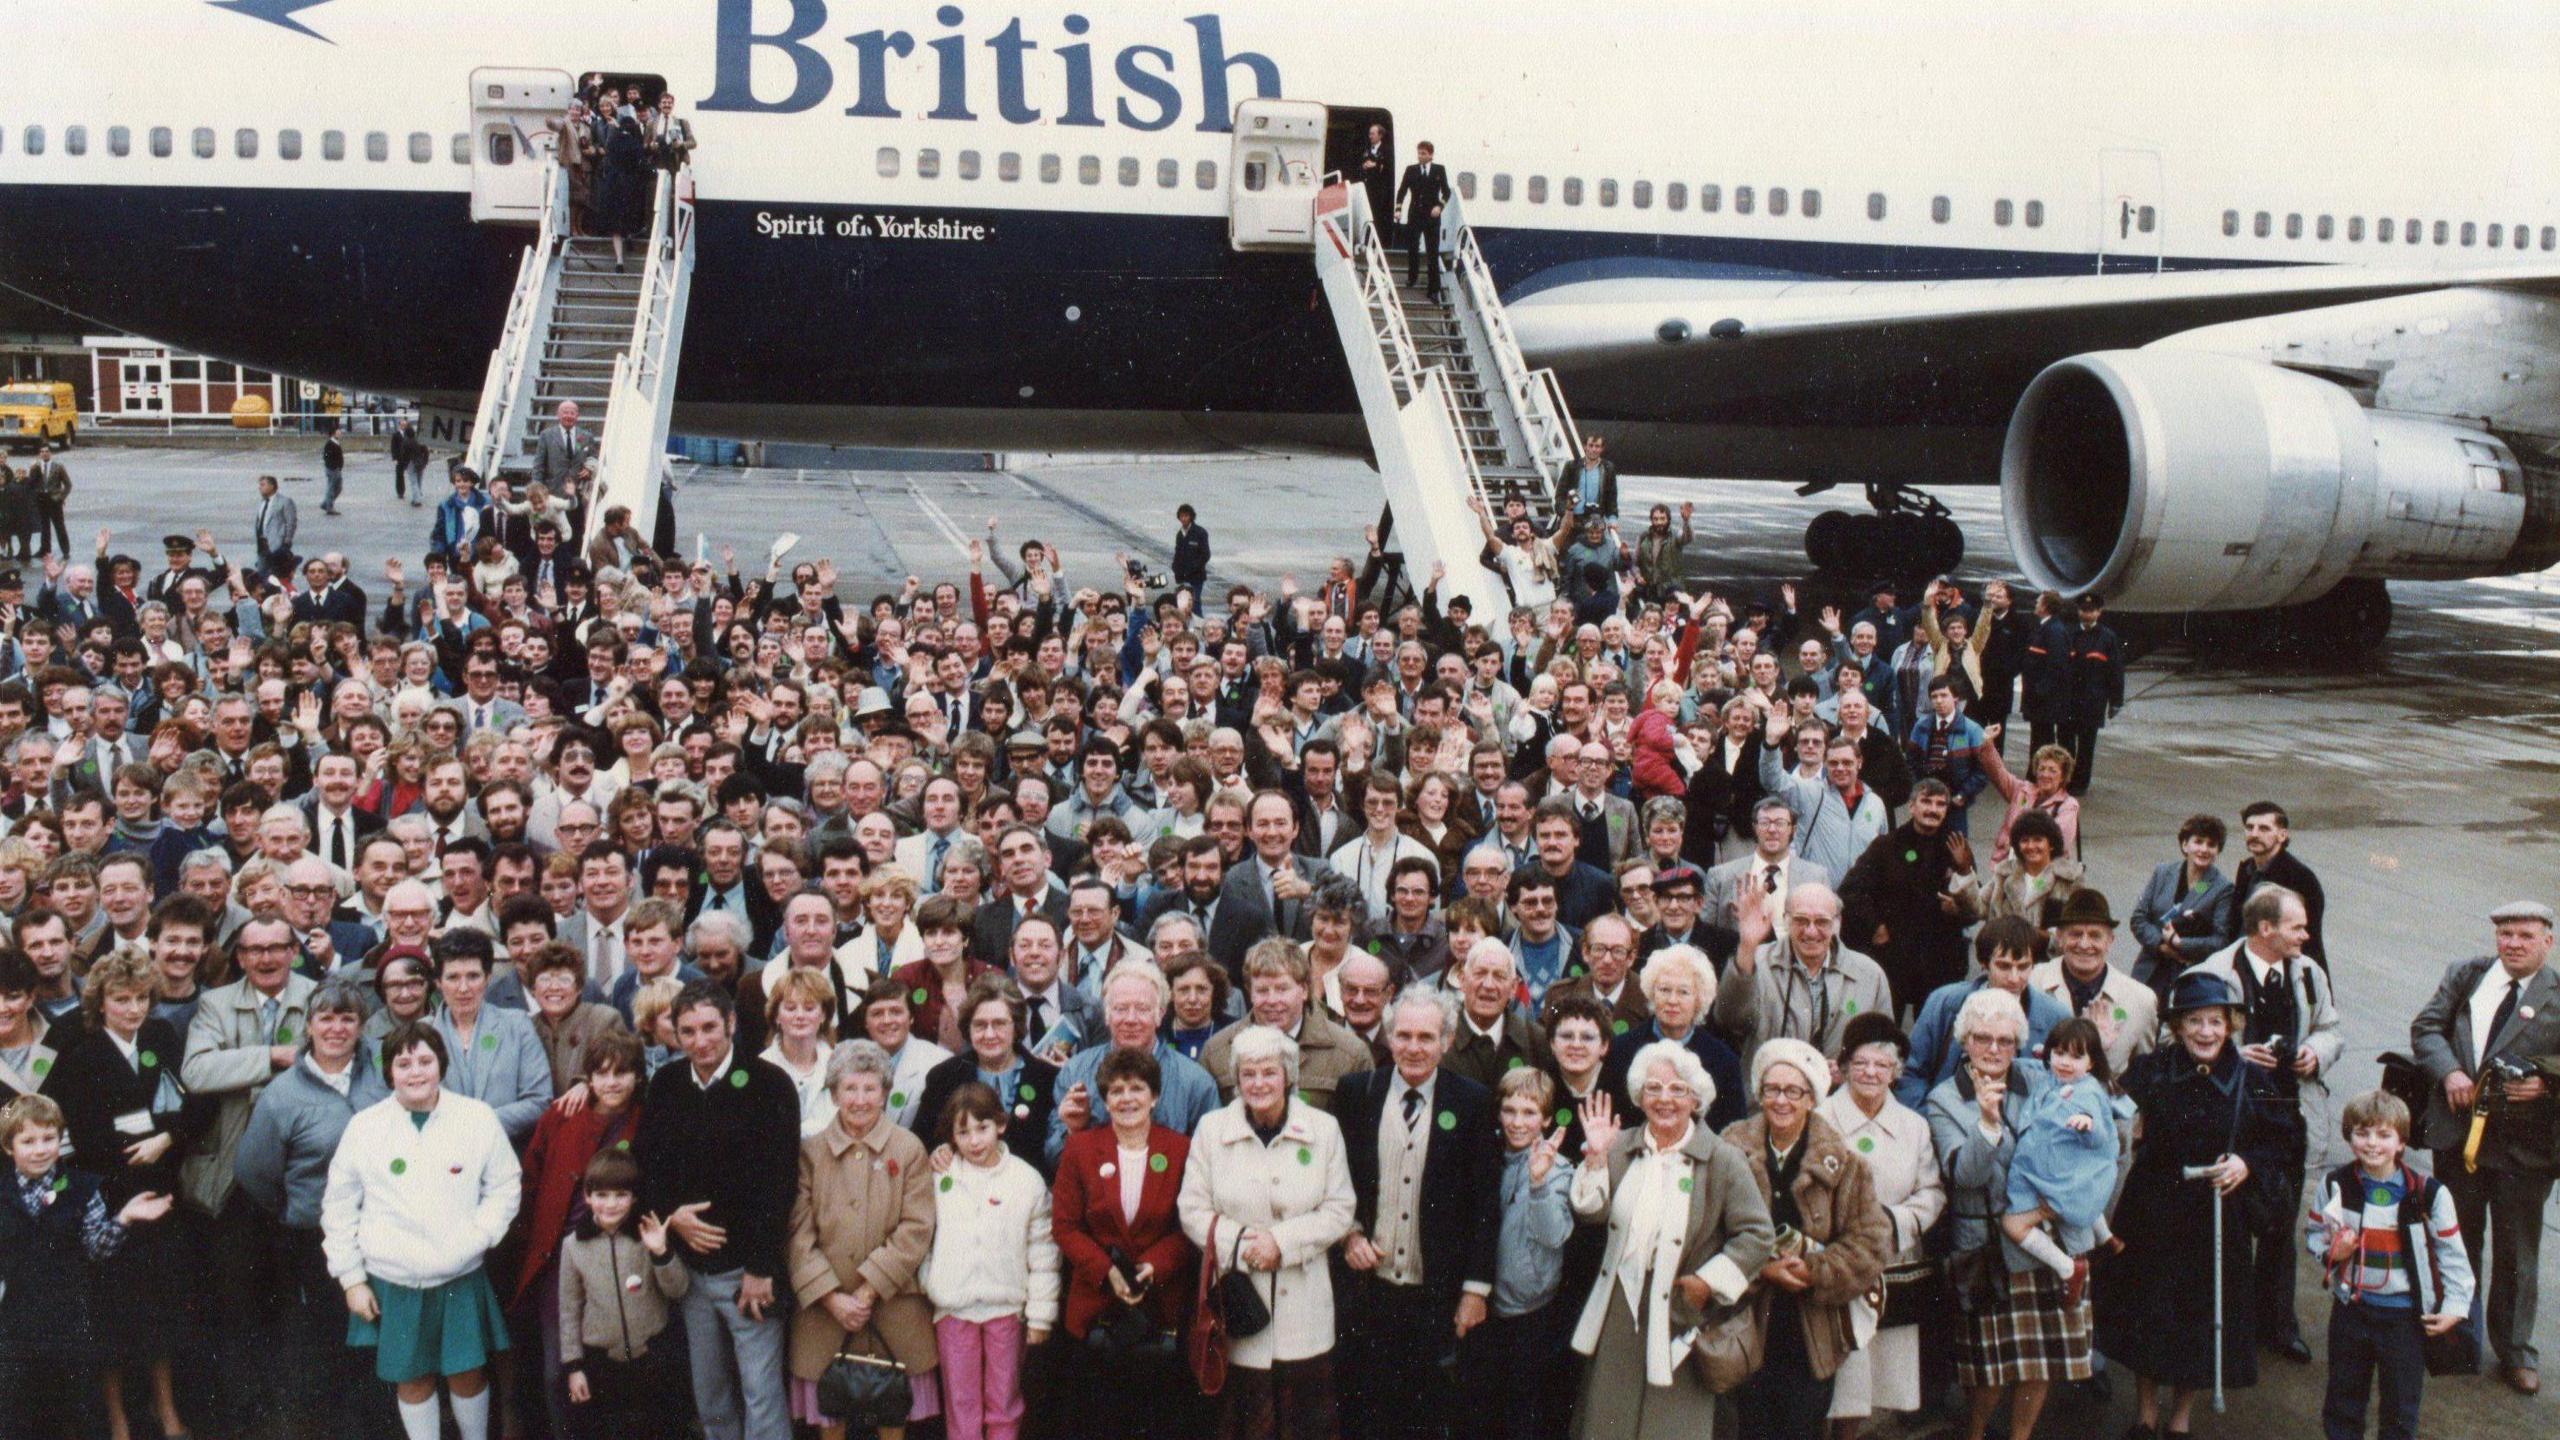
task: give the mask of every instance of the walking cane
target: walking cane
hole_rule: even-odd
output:
[[[2223,1269],[2224,1219],[2223,1198],[2217,1190],[2212,1197],[2213,1271],[2213,1355],[2214,1379],[2211,1403],[2215,1414],[2224,1414],[2226,1406],[2224,1379],[2224,1327],[2225,1285]],[[2181,1180],[2213,1180],[2220,1170],[2220,1162],[2206,1165],[2182,1167]]]

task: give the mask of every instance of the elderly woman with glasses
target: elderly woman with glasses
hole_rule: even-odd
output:
[[[1586,1148],[1570,1194],[1573,1211],[1585,1225],[1607,1220],[1609,1240],[1571,1340],[1575,1352],[1590,1357],[1576,1420],[1576,1440],[1692,1440],[1714,1434],[1715,1398],[1677,1344],[1714,1308],[1738,1304],[1774,1254],[1774,1226],[1745,1158],[1700,1122],[1715,1098],[1715,1086],[1693,1052],[1675,1041],[1661,1039],[1636,1051],[1626,1071],[1628,1093],[1645,1118],[1642,1126],[1622,1131],[1612,1110],[1586,1100],[1582,1117]]]
[[[1891,1247],[1891,1224],[1877,1202],[1868,1168],[1841,1133],[1817,1112],[1817,1104],[1831,1089],[1831,1068],[1820,1053],[1799,1040],[1774,1039],[1761,1046],[1751,1066],[1760,1113],[1726,1130],[1722,1138],[1745,1157],[1776,1228],[1776,1254],[1755,1277],[1751,1293],[1766,1348],[1763,1366],[1737,1396],[1744,1433],[1779,1440],[1820,1440],[1826,1428],[1838,1368],[1861,1344],[1851,1305],[1874,1288]]]
[[[2066,1282],[2009,1242],[1990,1219],[2005,1212],[2008,1174],[2025,1114],[2054,1082],[2039,1062],[2019,1055],[2027,1036],[2027,1020],[2015,996],[1987,987],[1965,1000],[1953,1028],[1963,1063],[1928,1095],[1927,1113],[1954,1214],[1950,1283],[1963,1314],[1957,1373],[1969,1396],[1963,1440],[1978,1440],[2003,1398],[2008,1399],[2013,1440],[2029,1437],[2054,1380],[2085,1380],[2092,1372],[2091,1310],[2086,1295],[2066,1297]]]
[[[1888,1015],[1873,1014],[1856,1017],[1844,1031],[1838,1086],[1818,1105],[1816,1114],[1844,1139],[1868,1169],[1875,1197],[1888,1221],[1886,1312],[1869,1341],[1845,1357],[1834,1375],[1830,1413],[1834,1440],[1855,1440],[1862,1423],[1876,1411],[1911,1412],[1921,1408],[1919,1324],[1883,1325],[1896,1308],[1895,1296],[1909,1288],[1908,1303],[1931,1304],[1945,1296],[1939,1273],[1926,1256],[1922,1239],[1946,1209],[1946,1192],[1927,1119],[1895,1098],[1894,1087],[1908,1056],[1909,1041]]]

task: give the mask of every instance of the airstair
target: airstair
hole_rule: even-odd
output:
[[[571,235],[565,174],[554,164],[547,179],[542,223],[523,258],[499,344],[492,354],[465,462],[482,476],[532,474],[540,433],[564,400],[578,404],[582,427],[597,437],[596,486],[586,509],[591,534],[611,506],[626,505],[643,536],[651,532],[666,467],[666,446],[695,256],[695,214],[689,171],[658,172],[648,240],[626,243],[626,264],[617,269],[611,239]]]
[[[1581,450],[1574,423],[1552,371],[1529,368],[1514,337],[1490,272],[1453,194],[1440,217],[1449,269],[1439,301],[1399,281],[1402,258],[1387,251],[1361,185],[1332,184],[1316,199],[1316,264],[1354,380],[1385,490],[1394,539],[1416,590],[1425,585],[1435,564],[1446,567],[1441,600],[1468,594],[1477,619],[1494,624],[1511,606],[1500,576],[1479,564],[1484,535],[1470,501],[1481,501],[1495,517],[1514,494],[1525,500],[1541,529],[1548,529],[1555,484]]]

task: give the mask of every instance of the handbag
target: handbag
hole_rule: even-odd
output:
[[[1883,1298],[1877,1323],[1879,1330],[1921,1324],[1924,1318],[1944,1313],[1948,1295],[1946,1270],[1938,1260],[1926,1259],[1920,1261],[1886,1267],[1881,1282]]]
[[[1194,1306],[1185,1333],[1185,1362],[1202,1395],[1212,1397],[1221,1393],[1226,1382],[1231,1344],[1221,1308],[1221,1294],[1211,1278],[1217,1222],[1214,1216],[1209,1223],[1204,1261],[1198,1267]]]
[[[1738,1302],[1708,1311],[1691,1342],[1691,1352],[1703,1383],[1714,1394],[1727,1394],[1741,1387],[1761,1366],[1765,1357],[1765,1339],[1754,1302],[1747,1296]]]
[[[1249,1273],[1240,1268],[1240,1252],[1243,1233],[1240,1229],[1232,1246],[1229,1266],[1219,1275],[1217,1284],[1225,1331],[1233,1339],[1249,1338],[1267,1329],[1272,1321],[1272,1312]]]
[[[816,1402],[822,1414],[854,1431],[904,1425],[913,1404],[912,1386],[905,1366],[894,1359],[859,1355],[841,1346],[815,1383]]]

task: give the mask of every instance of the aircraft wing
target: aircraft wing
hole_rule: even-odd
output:
[[[2091,350],[2138,347],[2195,327],[2440,289],[2489,286],[2560,297],[2560,265],[2452,270],[2346,266],[2279,266],[2086,276],[1881,282],[1637,277],[1574,281],[1531,292],[1508,305],[1511,324],[1531,363],[1554,368],[1576,406],[1628,418],[1771,426],[1999,425],[2033,375],[2055,360]]]

